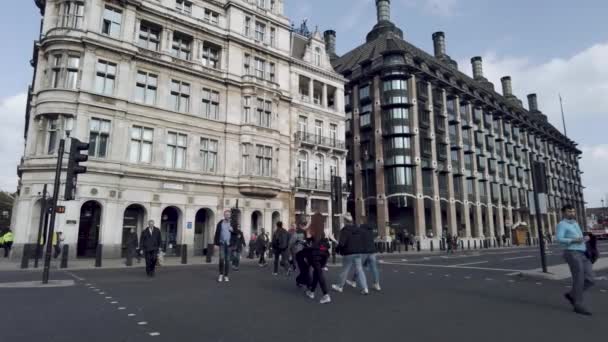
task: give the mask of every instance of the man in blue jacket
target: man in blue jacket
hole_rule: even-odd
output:
[[[581,229],[576,220],[576,211],[572,205],[565,205],[562,209],[563,220],[557,225],[557,239],[560,244],[564,246],[564,258],[568,264],[572,275],[572,288],[570,292],[563,295],[570,303],[578,314],[590,316],[591,312],[584,306],[583,296],[584,292],[594,285],[591,261],[586,256],[586,249],[585,238]]]

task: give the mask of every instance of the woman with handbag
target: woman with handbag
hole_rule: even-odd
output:
[[[317,285],[319,284],[323,295],[320,301],[321,304],[331,303],[331,299],[328,293],[327,285],[323,269],[323,265],[325,265],[329,257],[330,243],[325,234],[324,229],[324,217],[319,213],[312,216],[311,224],[307,232],[307,239],[309,263],[313,271],[313,276],[306,294],[309,298],[314,299]]]

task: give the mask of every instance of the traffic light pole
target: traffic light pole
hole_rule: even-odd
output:
[[[543,182],[546,179],[544,173],[544,169],[540,162],[533,161],[532,164],[533,173],[532,177],[534,190],[533,193],[535,208],[535,215],[537,230],[539,241],[540,252],[541,260],[541,265],[543,273],[548,273],[546,258],[545,247],[545,242],[543,237],[542,224],[541,212],[539,196],[539,192],[544,191],[545,187]]]
[[[47,238],[43,275],[42,284],[48,284],[51,256],[53,241],[54,228],[56,216],[56,209],[58,200],[60,183],[62,165],[63,157],[65,146],[65,139],[61,139],[60,141],[57,158],[56,171],[53,190],[52,204],[51,207],[52,209]]]
[[[41,249],[41,241],[43,226],[47,212],[47,201],[46,197],[47,193],[47,184],[44,184],[41,202],[41,207],[39,223],[38,232],[36,242],[34,268],[38,268],[38,262],[40,257]]]

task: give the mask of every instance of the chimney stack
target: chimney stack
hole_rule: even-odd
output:
[[[324,39],[325,43],[326,51],[329,56],[335,56],[336,54],[336,32],[333,30],[328,30],[324,32]]]
[[[479,80],[484,78],[483,74],[482,57],[478,56],[471,58],[473,77],[475,80]]]
[[[390,0],[376,0],[377,14],[377,18],[378,22],[385,21],[390,21]]]
[[[506,76],[502,78],[501,79],[502,86],[503,92],[503,96],[508,97],[512,97],[513,95],[512,85],[512,81],[510,76]]]
[[[445,36],[444,32],[435,32],[432,36],[434,44],[434,49],[435,57],[441,57],[446,55],[446,49]]]
[[[527,96],[528,100],[529,111],[532,112],[539,112],[537,98],[537,94],[530,94]]]

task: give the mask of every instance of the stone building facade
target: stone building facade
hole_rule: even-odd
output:
[[[317,170],[316,180],[328,180],[332,168],[345,175],[345,149],[314,142],[310,144],[298,134],[298,118],[304,115],[323,122],[322,136],[327,138],[334,127],[336,136],[344,133],[344,78],[333,71],[319,32],[297,33],[283,13],[283,0],[119,0],[35,0],[43,16],[40,39],[35,43],[32,64],[35,70],[26,112],[25,151],[19,170],[20,182],[12,224],[16,229],[15,254],[19,256],[24,244],[35,242],[40,218],[40,198],[43,185],[48,184],[51,192],[59,139],[69,136],[90,142],[88,172],[78,177],[77,200],[59,203],[66,206],[66,213],[58,216],[56,230],[62,231],[74,257],[92,257],[100,244],[105,258],[118,257],[124,253],[123,236],[130,228],[141,230],[147,220],[153,219],[162,231],[163,247],[169,255],[178,255],[182,246],[188,246],[189,254],[200,255],[213,236],[214,229],[224,210],[238,206],[241,226],[247,238],[264,228],[268,233],[277,221],[294,222],[297,198],[329,200],[329,193],[298,183],[297,154],[305,150],[322,155],[325,162]],[[307,77],[321,86],[321,97],[301,98],[298,86],[299,77]],[[295,51],[293,41],[306,41]],[[309,216],[313,208],[309,205],[302,214]]]
[[[447,55],[444,32],[433,33],[434,55],[429,54],[405,41],[401,30],[390,21],[390,0],[377,0],[378,22],[367,36],[366,43],[341,56],[332,58],[333,68],[349,80],[345,88],[346,94],[347,180],[355,187],[348,203],[358,222],[366,222],[376,225],[383,236],[388,235],[391,228],[397,231],[405,230],[421,239],[423,247],[446,234],[458,235],[465,240],[489,240],[511,235],[510,228],[519,225],[530,227],[530,233],[535,234],[537,228],[529,200],[533,189],[530,164],[534,159],[546,164],[548,184],[548,213],[542,215],[542,228],[552,232],[559,219],[559,208],[566,203],[575,205],[582,220],[584,216],[584,203],[579,164],[581,153],[574,142],[563,135],[547,121],[547,117],[539,110],[535,94],[528,95],[528,109],[513,95],[511,77],[502,78],[502,94],[495,92],[494,85],[484,78],[481,56],[472,58],[473,79],[459,71],[457,63]]]

